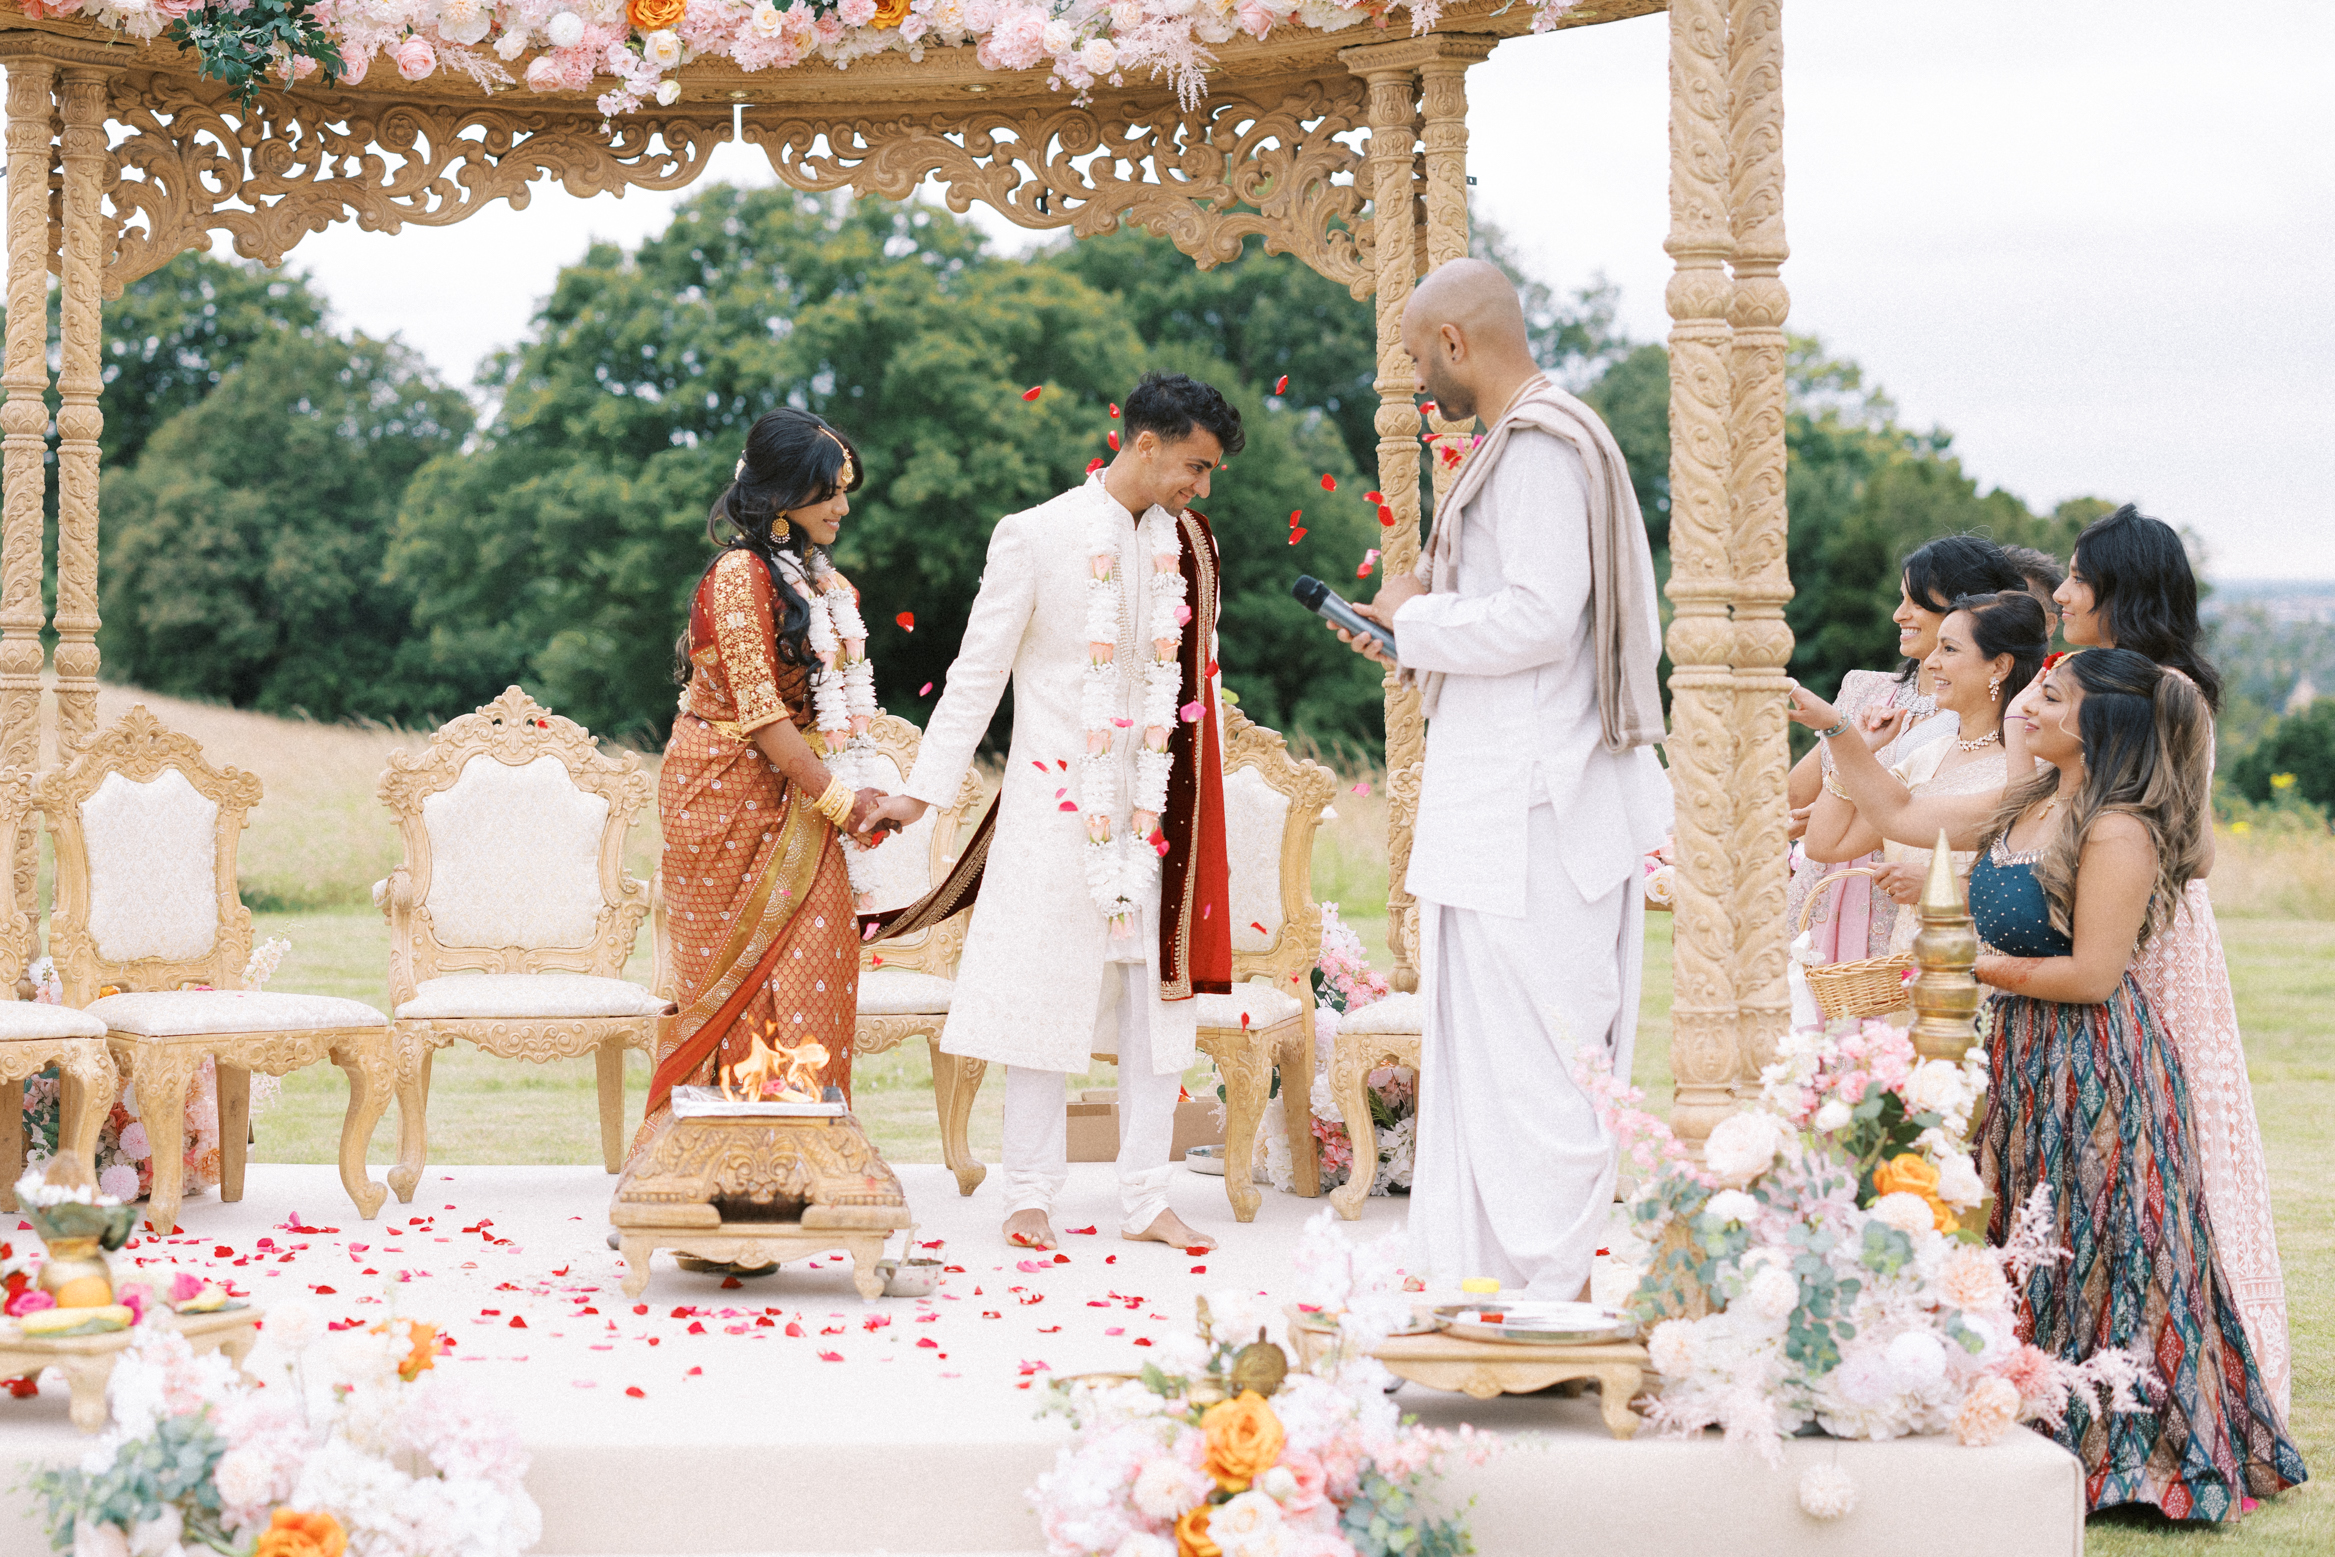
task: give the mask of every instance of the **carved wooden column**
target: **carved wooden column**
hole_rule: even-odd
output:
[[[1787,568],[1785,324],[1790,300],[1777,271],[1788,254],[1783,217],[1781,0],[1732,0],[1729,46],[1732,266],[1731,541],[1735,771],[1733,832],[1735,993],[1738,1009],[1738,1086],[1750,1092],[1790,1021],[1786,979],[1788,852],[1786,674],[1794,639],[1782,613],[1793,592]]]
[[[44,618],[42,595],[48,373],[46,292],[49,266],[49,192],[53,68],[48,62],[18,54],[1,61],[7,68],[7,315],[0,410],[0,762],[28,771],[37,766]],[[23,829],[13,866],[14,902],[32,908],[38,855],[32,830]]]
[[[67,67],[61,75],[63,198],[61,270],[61,370],[59,376],[59,518],[55,665],[57,675],[59,758],[95,731],[98,652],[99,458],[101,367],[101,289],[107,245],[103,241],[102,193],[107,171],[107,72],[92,67]]]
[[[1728,154],[1727,0],[1671,0],[1670,232],[1665,247],[1676,265],[1665,295],[1669,314],[1672,574],[1666,589],[1675,612],[1665,641],[1673,664],[1669,756],[1676,799],[1677,900],[1674,921],[1673,1071],[1675,1090],[1672,1124],[1682,1138],[1696,1146],[1734,1106],[1737,1007],[1734,976],[1734,696],[1730,602],[1730,388]]]
[[[1470,236],[1467,178],[1466,70],[1486,57],[1499,40],[1491,36],[1434,34],[1421,41],[1435,45],[1436,54],[1421,66],[1425,180],[1425,271],[1468,255]],[[1430,471],[1434,515],[1440,516],[1441,503],[1455,476],[1458,462],[1443,451],[1463,456],[1476,425],[1475,419],[1454,420],[1444,417],[1439,406],[1428,414],[1428,426],[1435,435]]]
[[[1368,159],[1373,204],[1372,227],[1377,274],[1376,305],[1378,360],[1378,487],[1394,522],[1382,528],[1382,576],[1391,577],[1416,567],[1420,538],[1418,379],[1401,341],[1401,320],[1415,283],[1416,252],[1410,238],[1416,203],[1413,180],[1415,85],[1413,62],[1388,63],[1387,52],[1411,53],[1406,44],[1369,46],[1345,51],[1341,57],[1368,82],[1370,137]],[[1416,903],[1404,886],[1423,768],[1424,726],[1419,694],[1390,673],[1385,680],[1386,767],[1389,804],[1389,874],[1387,935],[1395,989],[1417,988]]]

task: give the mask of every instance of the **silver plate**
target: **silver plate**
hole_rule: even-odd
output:
[[[1434,1334],[1438,1329],[1437,1321],[1431,1317],[1415,1313],[1412,1320],[1388,1333],[1390,1338],[1398,1338]],[[1302,1313],[1292,1322],[1302,1329],[1323,1333],[1334,1333],[1338,1326],[1331,1316],[1319,1313]]]
[[[831,1102],[795,1102],[732,1100],[723,1098],[718,1088],[707,1086],[685,1086],[673,1088],[671,1110],[677,1118],[733,1118],[839,1117],[846,1111],[843,1104]]]
[[[1625,1314],[1587,1303],[1533,1300],[1503,1303],[1495,1299],[1477,1303],[1445,1305],[1432,1310],[1438,1328],[1460,1339],[1535,1345],[1585,1345],[1632,1339],[1638,1333],[1635,1321]]]

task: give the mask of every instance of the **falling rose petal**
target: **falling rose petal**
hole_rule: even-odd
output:
[[[913,632],[915,627],[914,616],[912,612],[903,611],[895,617],[896,624],[904,631]]]
[[[1293,509],[1289,517],[1289,522],[1292,528],[1297,527],[1301,521],[1302,509]]]
[[[1183,626],[1188,625],[1192,617],[1192,611],[1188,604],[1179,602],[1175,609],[1174,615],[1178,625]]]
[[[1273,393],[1278,396],[1285,392],[1289,381],[1288,375],[1282,375],[1277,381]]]
[[[703,1375],[703,1368],[700,1366],[694,1366],[687,1370],[686,1377],[698,1377]]]
[[[1043,774],[1046,770],[1046,765],[1041,761],[1036,759],[1032,759],[1032,766],[1037,769]]]
[[[1196,722],[1200,720],[1203,710],[1199,701],[1195,700],[1182,706],[1179,710],[1179,718],[1185,722]]]
[[[1378,517],[1380,524],[1384,527],[1392,527],[1396,522],[1396,517],[1391,507],[1381,505],[1378,511]]]
[[[1058,770],[1066,772],[1068,767],[1067,759],[1057,759],[1056,760],[1056,766]]]
[[[1373,785],[1367,781],[1361,781],[1352,786],[1352,792],[1358,795],[1367,796],[1373,792]]]
[[[1115,403],[1109,404],[1109,416],[1113,419],[1118,419],[1121,413],[1119,406]]]
[[[1432,414],[1436,409],[1437,403],[1431,400],[1421,402],[1419,409],[1423,412]]]
[[[1103,468],[1105,462],[1102,457],[1096,455],[1089,463],[1085,469],[1085,473],[1090,475]]]
[[[1059,811],[1076,814],[1079,808],[1076,803],[1065,800],[1058,807]]]
[[[1115,452],[1119,450],[1120,444],[1118,433],[1114,429],[1107,434],[1108,446]]]
[[[931,691],[934,684],[930,682],[926,682],[919,690],[919,696],[928,695]]]
[[[1386,500],[1381,492],[1374,490],[1368,492],[1364,495],[1365,501],[1374,504],[1383,504]]]
[[[1293,546],[1299,543],[1308,532],[1304,526],[1292,529],[1287,542]]]
[[[1332,492],[1336,491],[1336,482],[1334,476],[1326,473],[1321,478],[1321,485],[1323,490]]]
[[[1021,397],[1026,402],[1034,402],[1039,399],[1042,391],[1042,386],[1033,386],[1024,392]]]
[[[1204,920],[1210,917],[1212,909],[1212,904],[1204,904],[1202,914]]]
[[[880,926],[871,922],[863,931],[863,941],[870,940],[878,933]]]
[[[1356,574],[1357,579],[1365,579],[1371,576],[1373,569],[1373,564],[1366,562],[1358,566]]]

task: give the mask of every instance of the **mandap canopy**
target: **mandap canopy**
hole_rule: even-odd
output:
[[[1509,37],[1670,13],[1672,470],[1671,766],[1678,797],[1674,1031],[1675,1123],[1695,1141],[1728,1111],[1785,1027],[1786,538],[1780,0],[1362,0],[711,0],[244,0],[0,0],[0,62],[7,69],[7,287],[0,526],[0,762],[34,767],[45,628],[53,627],[62,745],[90,735],[95,722],[101,300],[180,253],[225,237],[239,255],[276,265],[307,234],[344,219],[381,232],[453,222],[550,176],[575,195],[688,185],[726,138],[759,145],[788,185],[901,199],[932,178],[959,212],[980,200],[1025,227],[1100,234],[1131,222],[1169,238],[1203,267],[1233,259],[1251,234],[1377,303],[1379,472],[1388,570],[1412,566],[1419,547],[1421,436],[1433,446],[1432,491],[1444,490],[1472,427],[1421,416],[1398,322],[1417,277],[1468,250],[1466,72]],[[1389,684],[1385,702],[1391,815],[1389,928],[1399,988],[1415,987],[1416,906],[1402,887],[1421,772],[1424,730],[1415,694]],[[62,283],[57,393],[58,581],[54,622],[43,622],[42,571],[50,367],[43,296],[52,271]],[[30,900],[30,854],[16,862],[18,901]]]

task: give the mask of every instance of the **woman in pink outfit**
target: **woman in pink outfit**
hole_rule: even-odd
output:
[[[2273,1228],[2267,1172],[2223,948],[2204,876],[2192,880],[2168,930],[2146,940],[2131,970],[2175,1047],[2188,1084],[2214,1244],[2266,1383],[2282,1415],[2291,1410],[2291,1360],[2283,1279]],[[2180,538],[2171,527],[2127,505],[2088,527],[2078,538],[2069,575],[2056,594],[2070,645],[2124,648],[2142,653],[2194,681],[2218,714],[2220,676],[2198,650],[2197,585]]]

